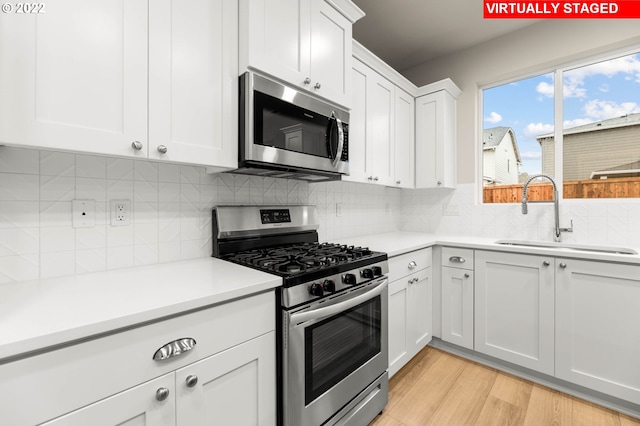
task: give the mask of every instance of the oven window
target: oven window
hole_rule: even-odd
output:
[[[351,309],[306,328],[305,335],[305,402],[307,405],[369,360],[381,352],[381,297],[379,296]]]
[[[254,111],[255,121],[254,132],[255,144],[274,147],[287,150],[321,157],[328,158],[328,150],[326,136],[329,119],[321,114],[318,114],[271,96],[255,91],[254,96]]]

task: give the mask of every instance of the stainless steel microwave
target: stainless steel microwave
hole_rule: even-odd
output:
[[[233,172],[264,176],[298,179],[313,181],[337,180],[349,171],[349,132],[348,127],[349,115],[347,111],[308,95],[299,90],[253,72],[248,72],[240,76],[239,147],[239,169]]]

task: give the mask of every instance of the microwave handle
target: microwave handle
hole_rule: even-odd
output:
[[[332,111],[331,115],[330,120],[335,120],[336,124],[338,139],[338,145],[335,154],[332,151],[331,147],[331,143],[329,143],[330,153],[333,156],[332,161],[332,165],[334,168],[337,167],[341,159],[344,146],[344,133],[342,123],[340,119],[335,115],[335,111]],[[331,129],[331,126],[328,127]]]
[[[290,320],[291,324],[295,325],[312,320],[320,320],[334,315],[356,306],[370,299],[372,299],[380,295],[387,287],[388,283],[388,279],[384,278],[381,283],[365,293],[348,300],[325,307],[320,308],[291,315]]]

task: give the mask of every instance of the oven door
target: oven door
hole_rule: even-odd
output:
[[[360,288],[325,302],[312,304],[294,312],[284,312],[288,335],[284,343],[284,389],[283,398],[284,425],[321,425],[382,375],[388,368],[388,301],[387,278],[382,277]]]

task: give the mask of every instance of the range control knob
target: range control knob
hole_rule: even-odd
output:
[[[322,285],[318,283],[313,283],[315,284],[312,284],[309,290],[309,291],[312,296],[320,297],[324,296],[322,295],[324,294]]]
[[[374,275],[374,274],[373,270],[369,268],[365,268],[360,271],[361,276],[366,279],[372,279]]]
[[[372,269],[374,276],[376,276],[377,277],[382,275],[382,268],[379,266],[374,266],[370,269]]]
[[[355,274],[350,273],[346,273],[348,274],[343,275],[342,279],[343,283],[351,285],[355,285],[357,282]]]
[[[323,287],[324,291],[331,293],[335,292],[336,288],[335,283],[333,280],[325,280],[323,284]]]

